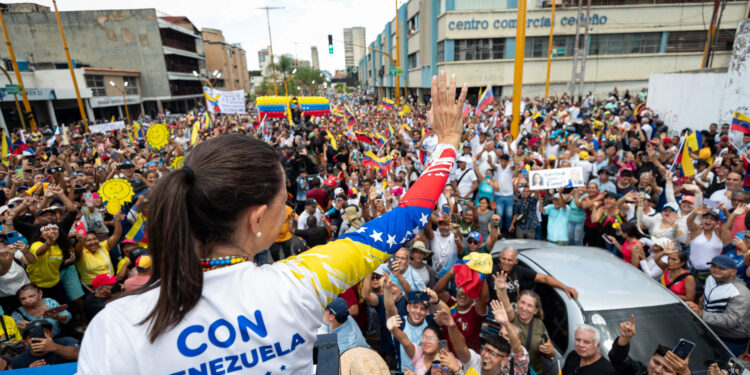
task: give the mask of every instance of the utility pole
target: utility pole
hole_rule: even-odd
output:
[[[397,75],[394,76],[395,98],[395,103],[398,108],[400,105],[400,74],[398,74],[398,70],[400,66],[400,62],[399,39],[399,30],[398,7],[398,0],[394,0],[396,9],[395,20],[395,68],[397,71]]]
[[[525,54],[525,40],[527,0],[519,0],[518,3],[515,50],[514,73],[513,89],[512,110],[511,133],[514,138],[518,137],[520,122],[520,106],[522,90],[523,69],[523,65]]]
[[[588,0],[587,6],[586,17],[582,20],[583,12],[583,0],[578,0],[578,11],[576,17],[576,30],[572,77],[567,90],[570,91],[571,99],[576,100],[576,85],[578,84],[580,91],[578,97],[578,102],[582,96],[585,68],[585,62],[588,46],[588,20],[590,13],[590,0]],[[581,27],[585,27],[584,34],[584,40],[580,41],[581,31]]]
[[[267,18],[267,22],[269,37],[269,52],[271,60],[274,82],[274,93],[277,97],[278,95],[277,80],[273,53],[272,40],[270,22],[270,18],[269,11],[277,9],[286,9],[283,7],[273,7],[268,6],[262,7],[256,9],[265,9]]]
[[[10,41],[2,13],[6,8],[2,8],[0,11],[0,25],[2,28],[9,54],[17,81],[20,86],[25,112],[31,114],[30,122],[31,130],[36,131],[36,124],[26,92],[17,62],[11,41]],[[19,113],[20,118],[21,117],[25,116],[25,113]]]
[[[584,46],[582,52],[582,60],[580,72],[578,99],[577,101],[579,106],[581,105],[582,97],[584,93],[585,70],[589,44],[589,24],[591,5],[591,0],[587,0],[587,5],[585,22],[584,41]]]
[[[65,36],[63,27],[58,9],[55,0],[53,0],[53,4],[55,9],[56,16],[66,56],[69,69],[72,79],[79,109],[85,131],[88,132],[89,130],[87,118],[85,112],[84,106],[82,100],[75,75],[73,66]],[[126,113],[127,111],[127,104],[126,106]]]
[[[553,33],[555,21],[555,12],[556,0],[551,0],[552,2],[550,32],[548,44],[548,48],[547,65],[545,87],[545,98],[549,97],[550,72],[551,68],[551,59],[553,44]]]

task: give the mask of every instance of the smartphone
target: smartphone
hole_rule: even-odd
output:
[[[685,339],[681,338],[677,343],[672,350],[672,352],[682,359],[687,359],[687,358],[693,350],[695,348],[695,344]]]
[[[15,175],[20,178],[24,178],[24,174],[23,170],[20,166],[15,169]]]
[[[451,221],[454,223],[458,223],[458,215],[454,213],[455,214],[451,214]]]
[[[413,290],[408,293],[408,298],[406,299],[410,302],[424,301],[428,301],[429,300],[429,296],[423,291],[415,291]]]
[[[67,303],[59,306],[48,309],[45,312],[45,314],[56,314],[65,311],[68,307]]]
[[[705,199],[704,198],[703,203],[706,207],[710,209],[719,208],[719,203],[710,199]]]
[[[444,205],[443,204],[442,209],[443,214],[448,215],[450,214],[450,206],[446,205]]]
[[[20,239],[20,237],[17,231],[6,232],[6,237],[9,245],[11,245],[19,241]]]
[[[543,333],[540,338],[541,343],[546,343],[549,339],[548,335],[546,334],[548,333]]]
[[[448,349],[447,340],[439,340],[439,349]]]

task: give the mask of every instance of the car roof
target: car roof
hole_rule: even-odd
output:
[[[640,307],[657,306],[680,302],[679,298],[660,284],[638,269],[602,249],[587,247],[549,247],[521,251],[519,260],[531,260],[537,267],[530,263],[531,268],[539,268],[564,284],[575,288],[578,292],[578,302],[585,311],[607,310]]]
[[[516,239],[508,239],[504,240],[500,240],[496,241],[490,253],[494,256],[498,256],[502,249],[509,247],[511,247],[519,251],[523,250],[532,249],[551,247],[558,247],[560,246],[551,242],[538,240]]]

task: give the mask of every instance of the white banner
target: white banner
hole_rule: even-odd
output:
[[[570,187],[577,187],[585,185],[581,167],[574,167],[572,168],[562,168],[542,170],[535,170],[529,171],[529,185],[531,190],[539,190],[559,188]]]
[[[109,131],[117,130],[121,129],[125,127],[125,121],[114,121],[116,122],[102,123],[103,124],[89,125],[89,129],[91,133],[105,133]]]
[[[204,96],[208,104],[208,109],[210,113],[242,114],[246,114],[246,105],[245,90],[226,91],[216,90],[209,87],[203,87],[204,91]]]

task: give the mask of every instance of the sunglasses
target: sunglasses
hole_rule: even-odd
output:
[[[372,274],[372,279],[378,280],[382,278],[383,276],[379,274]]]
[[[468,242],[466,243],[471,244],[478,244],[478,241],[471,239],[470,239],[466,241]]]

